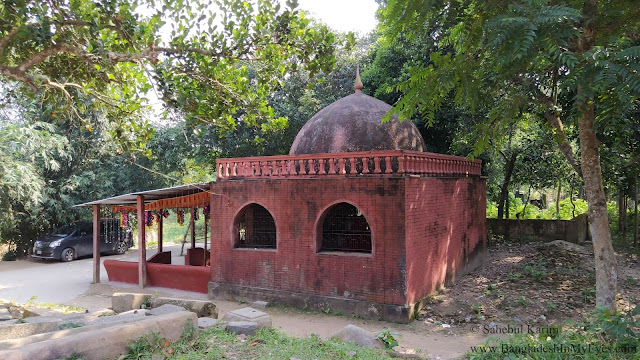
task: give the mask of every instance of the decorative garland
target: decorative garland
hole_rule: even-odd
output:
[[[121,212],[120,215],[120,224],[121,228],[126,229],[129,227],[128,212]]]
[[[193,214],[192,214],[195,221],[197,221],[199,218],[199,213],[198,208],[193,208],[192,210]]]
[[[203,213],[206,219],[208,220],[210,217],[210,205],[205,205],[203,209]]]
[[[167,210],[157,210],[159,211],[155,211],[156,222],[160,222],[162,218],[168,218],[169,216],[169,211]]]
[[[181,226],[183,226],[184,222],[184,211],[182,209],[178,209],[180,210],[177,210],[177,223]]]
[[[153,226],[154,217],[151,211],[145,211],[145,224],[148,228],[149,227]]]

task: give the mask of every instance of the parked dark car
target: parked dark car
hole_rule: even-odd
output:
[[[52,233],[37,240],[35,243],[32,256],[37,258],[54,259],[65,261],[71,261],[80,257],[93,255],[93,225],[91,221],[81,221],[75,223],[66,225],[58,229]],[[100,250],[101,253],[123,254],[133,245],[132,232],[129,228],[121,228],[119,219],[101,219]]]

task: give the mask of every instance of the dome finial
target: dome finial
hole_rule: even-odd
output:
[[[360,93],[362,88],[363,88],[363,85],[360,79],[359,69],[359,65],[357,65],[356,76],[355,84],[354,85],[355,93]]]

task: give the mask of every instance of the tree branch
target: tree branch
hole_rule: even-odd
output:
[[[22,27],[17,27],[13,29],[7,34],[7,35],[1,38],[0,39],[0,53],[1,53],[11,39],[20,31]]]

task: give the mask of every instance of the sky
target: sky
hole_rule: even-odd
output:
[[[375,16],[378,6],[375,0],[298,0],[300,9],[307,10],[313,18],[320,20],[335,30],[343,32],[353,31],[358,33],[365,34],[371,31],[375,28],[377,23]],[[283,5],[286,0],[282,0]]]

